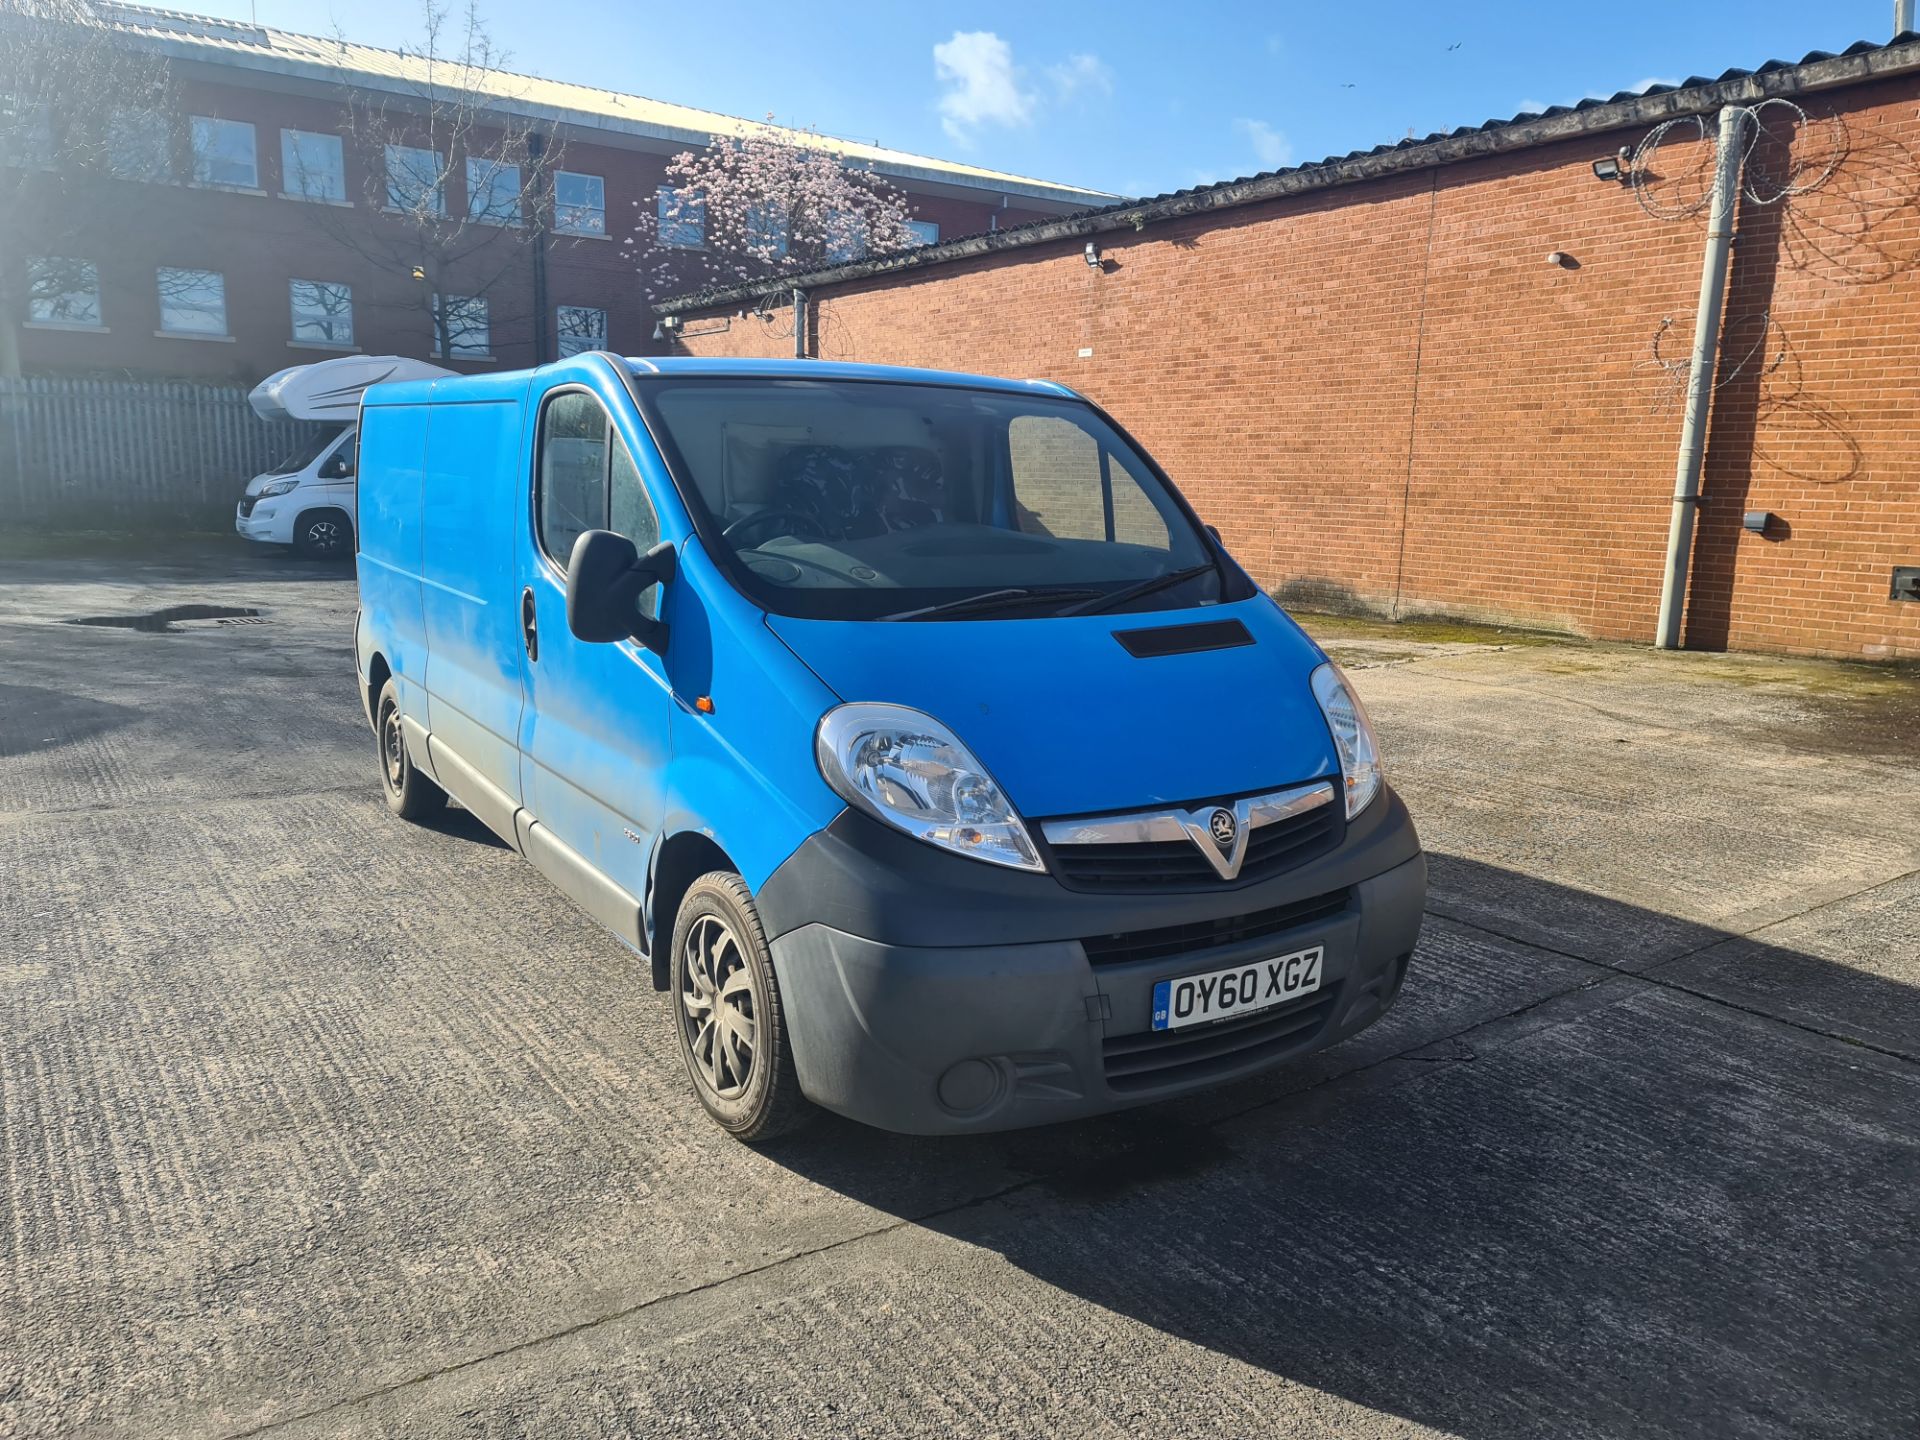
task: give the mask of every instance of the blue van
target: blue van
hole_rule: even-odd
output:
[[[419,820],[455,798],[651,965],[696,1096],[722,1128],[748,1142],[782,1133],[818,1106],[903,1133],[978,1132],[1085,1117],[1244,1077],[1355,1034],[1394,1003],[1421,925],[1427,869],[1411,819],[1385,779],[1368,718],[1344,676],[1227,554],[1152,459],[1097,407],[1058,384],[832,363],[622,359],[596,352],[529,372],[377,385],[361,408],[358,673],[392,811]]]

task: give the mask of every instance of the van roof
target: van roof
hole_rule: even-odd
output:
[[[1028,394],[1038,393],[1077,399],[1079,394],[1059,382],[1041,379],[1019,379],[917,368],[814,360],[686,357],[617,357],[598,352],[553,363],[539,371],[521,370],[478,376],[453,376],[428,382],[382,384],[365,394],[367,405],[419,404],[433,397],[451,402],[517,398],[532,375],[589,367],[596,361],[624,365],[630,375],[643,382],[652,377],[721,377],[787,379],[884,381],[952,386]]]

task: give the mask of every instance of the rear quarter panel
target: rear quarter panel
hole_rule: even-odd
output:
[[[425,403],[368,404],[362,411],[359,483],[359,543],[358,584],[362,617],[362,664],[369,662],[374,651],[384,655],[399,685],[401,710],[424,723],[426,646],[421,587],[422,540],[421,513],[428,412]]]

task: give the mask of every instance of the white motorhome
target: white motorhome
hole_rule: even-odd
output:
[[[321,558],[344,558],[353,552],[356,503],[357,418],[361,396],[369,386],[384,382],[434,378],[455,373],[441,367],[404,357],[353,355],[285,369],[268,377],[249,394],[250,405],[263,419],[319,422],[324,428],[319,438],[294,449],[281,463],[250,481],[237,507],[236,530],[243,537],[263,543],[291,545],[299,552]]]

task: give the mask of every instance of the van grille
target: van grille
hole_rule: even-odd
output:
[[[1336,848],[1344,830],[1339,803],[1322,806],[1285,820],[1251,829],[1240,874],[1233,881],[1222,880],[1206,856],[1188,839],[1119,843],[1055,845],[1050,847],[1056,874],[1067,887],[1107,892],[1130,890],[1180,891],[1237,887],[1278,875]]]
[[[1352,892],[1341,890],[1248,914],[1082,939],[1089,964],[1098,967],[1191,954],[1254,939],[1332,918],[1346,910]]]
[[[258,501],[259,497],[249,495],[242,498],[239,503],[239,515],[243,518],[249,517]]]
[[[1152,1031],[1106,1038],[1103,1042],[1103,1058],[1107,1087],[1122,1094],[1204,1082],[1311,1046],[1335,1015],[1342,983],[1336,982],[1325,989],[1288,1004],[1250,1016],[1182,1030]]]

